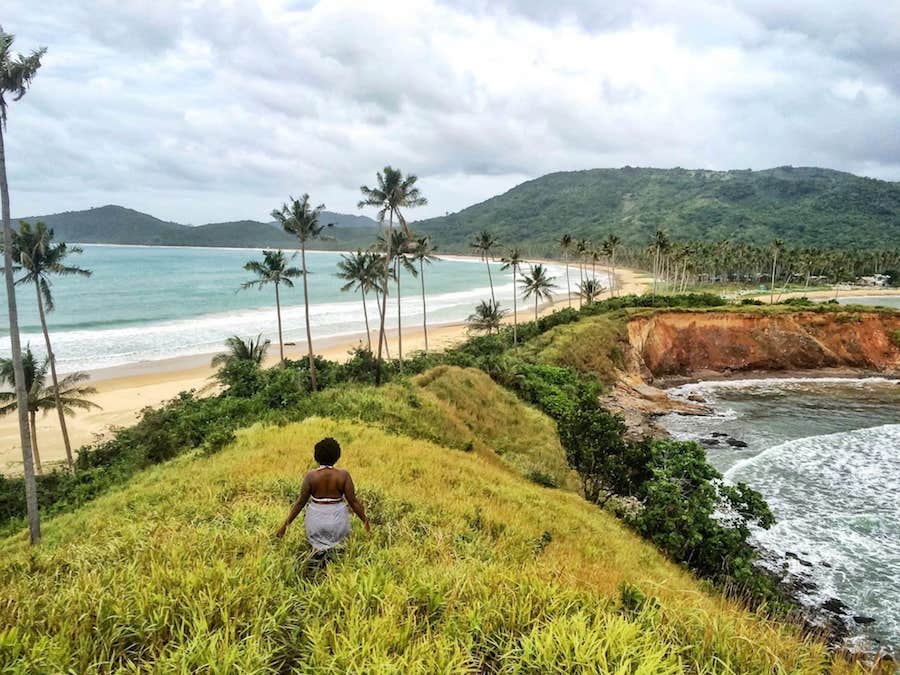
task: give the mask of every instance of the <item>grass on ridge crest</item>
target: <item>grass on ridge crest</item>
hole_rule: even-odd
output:
[[[577,476],[569,468],[553,420],[496,383],[482,370],[439,365],[406,382],[391,383],[381,387],[350,385],[326,389],[303,403],[308,413],[367,422],[381,426],[395,433],[425,439],[448,447],[477,453],[492,461],[501,460],[524,476],[538,474],[548,477],[559,487],[577,489]]]
[[[45,543],[31,550],[22,534],[0,543],[0,667],[5,672],[114,671],[275,673],[279,672],[531,672],[721,673],[726,672],[851,672],[846,663],[833,663],[823,645],[800,639],[793,627],[766,621],[711,593],[608,515],[571,492],[541,488],[477,453],[463,453],[354,422],[311,418],[297,424],[245,430],[234,445],[208,458],[196,453],[143,472],[124,489],[45,523]],[[351,470],[372,515],[373,535],[367,539],[356,522],[347,550],[323,573],[308,569],[301,518],[282,542],[271,538],[311,461],[311,445],[325,434],[337,437],[346,449],[342,465]],[[623,581],[658,601],[619,591]]]

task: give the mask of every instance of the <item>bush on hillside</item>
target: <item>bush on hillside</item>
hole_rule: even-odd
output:
[[[637,532],[652,542],[674,559],[685,563],[695,572],[725,585],[737,585],[746,590],[765,595],[772,588],[767,580],[755,572],[752,565],[757,556],[749,541],[751,524],[766,528],[774,524],[774,517],[761,495],[742,482],[733,487],[723,483],[722,475],[706,462],[705,452],[697,443],[662,440],[640,443],[633,454],[625,456],[624,475],[634,474],[642,480],[629,486],[644,507],[627,520]],[[628,458],[638,458],[639,464],[628,465]]]

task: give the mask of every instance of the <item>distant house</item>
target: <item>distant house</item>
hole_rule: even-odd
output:
[[[857,281],[859,285],[882,287],[887,286],[890,280],[890,276],[882,274],[874,274],[876,275],[860,277]]]

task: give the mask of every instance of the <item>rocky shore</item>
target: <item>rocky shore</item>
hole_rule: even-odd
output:
[[[880,645],[863,635],[864,628],[876,622],[877,618],[857,613],[840,598],[823,596],[811,573],[815,564],[805,558],[803,552],[788,551],[782,554],[760,547],[758,569],[773,579],[788,603],[796,608],[795,619],[806,627],[809,632],[825,639],[831,648],[865,655],[873,661],[892,661],[894,657]],[[643,437],[666,438],[671,436],[659,422],[661,416],[671,414],[703,416],[713,414],[713,410],[701,396],[693,394],[686,400],[670,397],[666,390],[671,387],[702,381],[736,379],[735,373],[708,371],[697,377],[656,378],[651,385],[638,376],[623,374],[604,398],[603,403],[609,410],[622,416],[629,429],[629,435],[636,440]],[[863,377],[883,374],[862,369],[842,368],[836,369],[785,371],[775,373],[763,371],[752,373],[740,372],[740,379],[783,377]],[[700,437],[697,442],[706,449],[727,446],[738,448],[747,447],[748,443],[723,432],[710,432],[708,436]]]

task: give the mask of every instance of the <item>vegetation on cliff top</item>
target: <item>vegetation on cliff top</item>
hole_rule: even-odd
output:
[[[58,514],[47,522],[45,545],[28,551],[21,534],[0,543],[0,574],[7,580],[0,609],[0,662],[9,671],[145,668],[192,670],[202,664],[253,671],[379,669],[387,664],[402,669],[518,672],[591,667],[647,669],[651,672],[849,671],[858,667],[841,660],[789,622],[772,621],[764,604],[755,614],[718,595],[635,537],[638,531],[671,557],[709,578],[765,597],[767,587],[752,572],[745,522],[718,523],[712,514],[722,503],[763,522],[771,516],[753,491],[720,487],[701,450],[691,443],[626,443],[621,421],[598,406],[598,380],[578,373],[596,366],[585,352],[570,364],[551,365],[573,328],[597,331],[596,340],[616,339],[629,306],[722,305],[721,297],[621,297],[576,311],[567,309],[518,327],[523,344],[515,351],[510,330],[470,340],[445,354],[415,355],[406,361],[407,378],[399,377],[397,363],[387,363],[388,386],[372,388],[372,354],[361,350],[345,365],[316,359],[321,392],[311,396],[307,361],[263,370],[250,361],[222,372],[226,392],[204,400],[185,395],[79,457],[79,473],[48,475],[41,484],[43,501]],[[354,539],[348,551],[323,574],[305,565],[305,546],[278,547],[266,536],[296,491],[313,441],[325,433],[339,436],[377,527],[373,540]],[[8,529],[21,524],[20,486],[7,479],[0,494]],[[624,523],[576,495],[574,468],[584,496],[611,504]],[[603,367],[618,358],[608,348]]]
[[[310,418],[303,423],[242,431],[234,444],[213,457],[191,454],[144,472],[125,489],[101,498],[83,509],[47,521],[43,546],[30,550],[20,537],[3,542],[0,560],[4,602],[0,606],[0,662],[6,672],[95,671],[154,669],[167,672],[288,672],[570,672],[588,668],[611,672],[851,672],[854,668],[829,654],[822,644],[801,637],[795,627],[768,621],[707,590],[608,515],[570,492],[540,488],[476,453],[464,453],[356,423]],[[298,530],[285,543],[271,540],[270,531],[291,501],[310,462],[308,448],[325,434],[339,437],[374,524],[371,539],[356,531],[346,551],[323,571],[307,566],[307,547]]]

